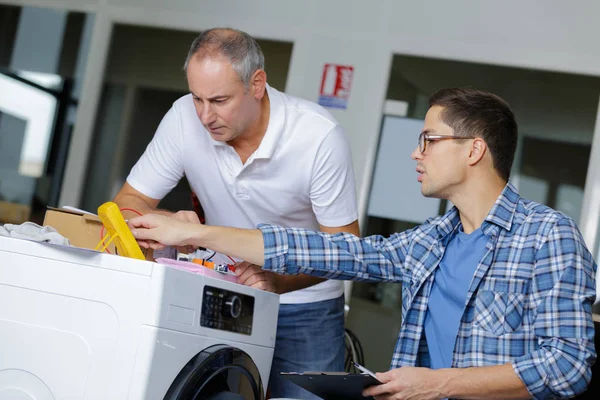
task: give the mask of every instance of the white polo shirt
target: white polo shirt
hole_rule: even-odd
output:
[[[191,95],[184,96],[176,101],[164,117],[153,139],[126,179],[129,184],[148,197],[161,199],[174,188],[181,178],[185,175],[203,207],[207,224],[245,228],[254,228],[260,223],[319,230],[319,224],[330,227],[344,226],[357,220],[356,190],[349,145],[342,128],[326,110],[317,104],[287,95],[267,86],[267,91],[270,101],[270,118],[267,131],[258,148],[243,165],[239,156],[231,146],[226,143],[213,140],[197,116]],[[330,280],[308,288],[284,294],[280,298],[281,304],[306,303],[336,298],[343,294],[343,282]]]

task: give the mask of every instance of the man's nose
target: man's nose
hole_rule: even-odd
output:
[[[418,159],[422,158],[422,154],[418,145],[413,151],[411,154],[411,158],[414,160],[418,160]]]
[[[214,112],[210,103],[202,106],[202,109],[200,114],[200,118],[203,125],[209,125],[215,121],[216,114]]]

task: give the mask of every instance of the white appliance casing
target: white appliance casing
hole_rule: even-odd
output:
[[[191,273],[154,263],[74,248],[70,248],[0,237],[0,398],[45,399],[162,399],[178,373],[191,358],[212,345],[223,344],[241,349],[250,356],[259,369],[263,385],[266,390],[274,349],[279,303],[277,295],[222,280]],[[205,284],[255,297],[252,331],[250,335],[208,328],[200,326],[203,288]]]

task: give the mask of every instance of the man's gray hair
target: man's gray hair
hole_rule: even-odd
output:
[[[193,57],[198,54],[202,56],[209,55],[222,55],[229,61],[244,85],[248,85],[253,74],[260,69],[264,70],[264,55],[259,45],[254,38],[242,31],[230,28],[214,28],[201,32],[193,42],[188,53],[184,66],[184,71],[187,71],[190,62]]]

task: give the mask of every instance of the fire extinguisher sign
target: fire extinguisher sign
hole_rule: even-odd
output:
[[[350,95],[354,68],[351,66],[346,66],[334,64],[325,64],[324,66],[318,103],[325,107],[346,109]]]

